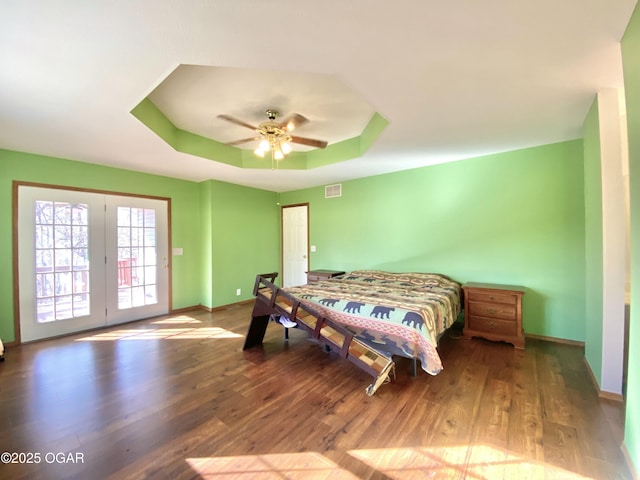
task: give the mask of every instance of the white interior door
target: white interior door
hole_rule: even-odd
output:
[[[308,254],[308,205],[289,206],[282,207],[282,241],[283,287],[287,287],[306,284],[307,280],[306,274],[309,265]]]
[[[167,202],[86,192],[21,185],[18,189],[18,255],[20,336],[22,341],[37,340],[169,312]],[[120,246],[124,227],[118,225],[118,208],[128,208],[129,222],[128,246]],[[127,253],[126,261],[122,262],[118,254]]]

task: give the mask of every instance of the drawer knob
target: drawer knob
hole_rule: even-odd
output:
[[[495,300],[495,296],[494,295],[490,295],[489,298],[489,299],[493,301]]]
[[[493,314],[497,313],[499,311],[495,308],[488,308],[487,311],[488,313]]]
[[[489,322],[488,325],[490,329],[494,330],[496,328],[496,324],[493,322]]]

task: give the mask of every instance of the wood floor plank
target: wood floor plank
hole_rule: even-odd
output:
[[[508,433],[507,438],[507,448],[515,453],[520,454],[534,461],[544,461],[543,438],[543,420],[539,386],[540,382],[538,372],[536,347],[540,346],[541,342],[531,341],[527,344],[528,351],[524,355],[518,352],[514,353],[514,367],[512,389],[512,400],[510,408]]]
[[[544,418],[550,422],[570,426],[576,422],[573,416],[573,406],[569,400],[562,368],[556,355],[549,354],[543,354],[539,356],[539,374],[542,406]]]
[[[565,425],[544,421],[544,445],[545,461],[569,471],[580,473],[585,465],[578,460],[581,455],[576,429]]]
[[[482,443],[486,443],[503,448],[507,448],[509,427],[509,418],[510,408],[512,401],[512,384],[502,380],[491,378],[487,380],[480,403],[476,419],[473,430],[473,439],[477,442]]]
[[[247,304],[209,312],[198,310],[6,349],[6,361],[0,364],[0,445],[6,451],[81,454],[83,463],[0,464],[0,479],[99,479],[306,478],[359,478],[371,480],[399,478],[522,479],[575,478],[631,478],[620,451],[624,418],[623,405],[598,398],[584,363],[584,352],[578,347],[528,339],[525,351],[500,342],[461,339],[455,328],[443,336],[438,347],[445,369],[434,377],[420,370],[411,377],[409,360],[399,358],[396,377],[370,397],[364,393],[373,378],[333,352],[327,352],[302,331],[293,328],[286,343],[281,325],[270,323],[262,347],[241,351],[252,306]]]
[[[484,365],[476,363],[470,363],[462,370],[448,402],[433,429],[429,440],[437,445],[457,445],[469,442],[473,425],[477,415],[484,386],[487,380],[488,368]]]

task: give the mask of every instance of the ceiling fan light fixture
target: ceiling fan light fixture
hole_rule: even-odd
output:
[[[290,115],[288,120],[281,122],[275,121],[279,114],[277,110],[271,108],[266,110],[268,120],[255,127],[245,122],[226,114],[218,115],[218,118],[239,126],[249,128],[259,135],[256,137],[229,142],[226,144],[235,146],[250,141],[259,140],[259,146],[253,151],[256,156],[263,158],[267,152],[271,151],[272,163],[276,160],[281,160],[293,150],[292,143],[305,145],[317,148],[324,148],[328,145],[326,141],[296,136],[291,136],[289,132],[307,123],[309,120],[300,114],[294,113]]]
[[[262,139],[258,147],[262,152],[266,152],[269,151],[270,147],[270,144],[268,140],[266,139]]]

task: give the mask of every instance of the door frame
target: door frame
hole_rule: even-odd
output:
[[[19,218],[18,191],[19,187],[33,187],[71,191],[86,193],[94,193],[115,196],[142,198],[165,201],[167,208],[167,232],[168,268],[167,297],[169,313],[173,312],[172,303],[172,254],[171,233],[172,229],[171,212],[171,197],[165,197],[87,188],[39,183],[14,180],[12,183],[12,261],[14,324],[14,332],[15,340],[11,344],[18,345],[22,344],[21,336],[20,315],[19,266],[19,239],[18,234]]]
[[[284,257],[284,209],[288,208],[301,207],[306,207],[307,225],[307,229],[306,233],[307,239],[307,262],[306,270],[309,271],[310,259],[310,244],[309,240],[310,224],[310,214],[309,203],[308,202],[304,203],[292,204],[286,205],[282,205],[280,209],[281,231],[280,253],[281,261],[281,283],[284,282],[284,270],[285,266]]]

